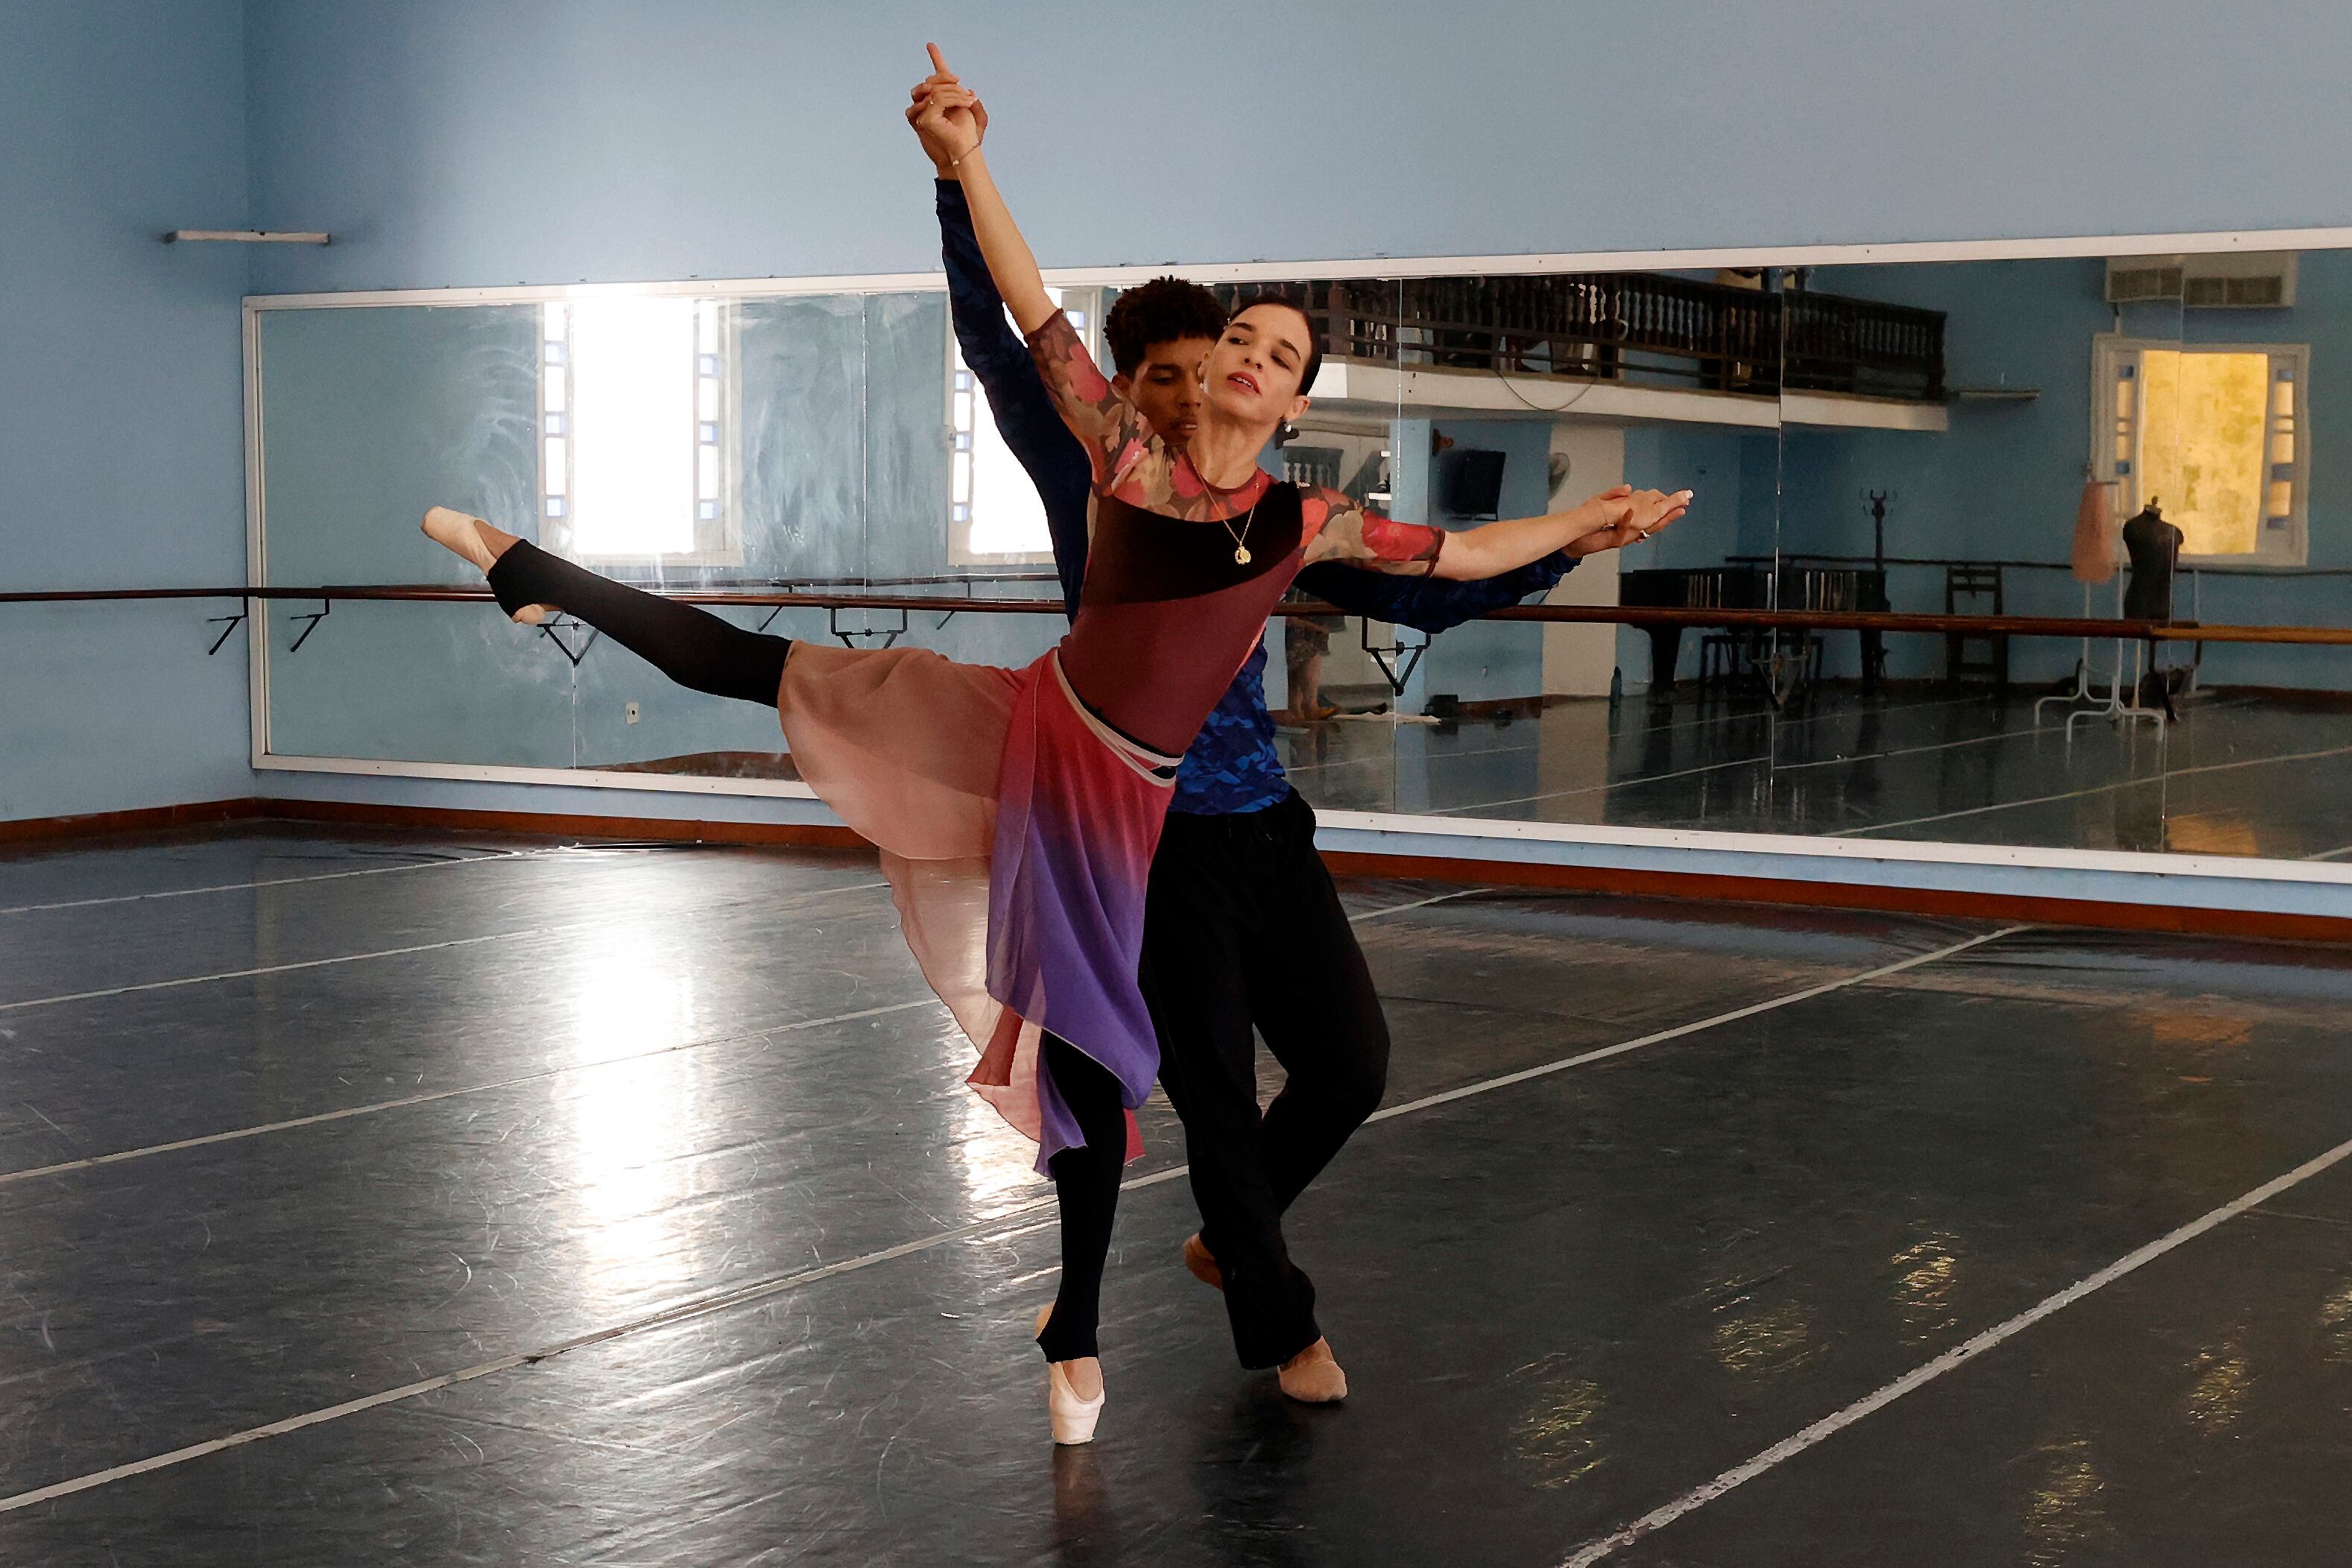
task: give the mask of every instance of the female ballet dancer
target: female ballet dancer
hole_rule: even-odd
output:
[[[1244,312],[1213,355],[1195,460],[1172,457],[1109,389],[1050,300],[977,154],[968,92],[929,104],[939,139],[960,159],[983,251],[1064,416],[1094,452],[1097,517],[1082,609],[1061,645],[1021,671],[959,664],[924,649],[852,650],[751,632],[697,609],[612,583],[472,516],[437,506],[425,516],[425,533],[482,568],[502,610],[530,625],[555,607],[588,623],[690,689],[774,706],[803,779],[879,851],[909,945],[929,983],[982,1052],[971,1085],[1040,1146],[1039,1167],[1055,1180],[1064,1236],[1061,1289],[1037,1320],[1055,1441],[1089,1441],[1105,1401],[1095,1336],[1101,1279],[1121,1171],[1158,1053],[1137,980],[1147,876],[1178,762],[1297,570],[1313,559],[1465,578],[1507,571],[1561,548],[1586,554],[1643,537],[1684,511],[1690,496],[1648,491],[1457,535],[1377,518],[1337,492],[1273,483],[1255,464],[1279,420],[1305,411],[1301,380],[1319,351],[1298,313],[1272,307]]]

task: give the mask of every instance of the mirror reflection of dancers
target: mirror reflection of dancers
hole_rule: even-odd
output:
[[[1378,518],[1339,493],[1274,482],[1255,464],[1278,423],[1306,409],[1298,389],[1318,352],[1303,316],[1276,307],[1243,313],[1210,356],[1201,428],[1189,457],[1172,457],[1105,381],[1056,308],[982,163],[968,91],[943,88],[925,109],[927,133],[959,161],[983,253],[1066,423],[1089,447],[1096,470],[1096,531],[1081,612],[1058,647],[1020,671],[956,663],[925,648],[850,650],[751,632],[699,610],[605,580],[477,518],[437,506],[425,516],[426,534],[483,568],[501,609],[529,625],[554,607],[586,622],[690,689],[774,706],[801,775],[850,827],[876,845],[918,964],[982,1054],[971,1084],[1039,1147],[1038,1167],[1055,1180],[1065,1242],[1061,1291],[1037,1321],[1055,1441],[1089,1441],[1105,1401],[1095,1336],[1100,1279],[1133,1121],[1158,1067],[1155,1034],[1138,982],[1148,873],[1181,756],[1255,643],[1278,596],[1307,563],[1336,559],[1376,570],[1476,578],[1517,568],[1564,546],[1583,554],[1641,538],[1685,510],[1689,493],[1640,492],[1597,508],[1489,525],[1459,536]]]
[[[1364,955],[1316,843],[1316,814],[1286,779],[1265,690],[1265,644],[1261,642],[1236,674],[1184,756],[1150,877],[1141,980],[1160,1045],[1160,1080],[1184,1127],[1189,1179],[1203,1224],[1181,1249],[1187,1269],[1222,1292],[1237,1358],[1246,1369],[1273,1368],[1284,1394],[1307,1404],[1344,1399],[1349,1383],[1318,1320],[1316,1287],[1285,1238],[1283,1216],[1377,1107],[1385,1087],[1391,1037]],[[1087,569],[1093,475],[1087,447],[1066,429],[984,266],[955,164],[922,133],[922,109],[932,89],[961,83],[938,71],[915,87],[908,114],[939,177],[935,190],[952,323],[964,362],[986,396],[1000,436],[1037,489],[1068,613],[1076,615]],[[1118,389],[1172,451],[1182,451],[1200,425],[1202,365],[1231,315],[1208,289],[1172,276],[1121,290],[1102,323]],[[1296,589],[1352,614],[1433,634],[1551,588],[1576,560],[1560,551],[1513,572],[1473,582],[1388,574],[1327,562],[1302,569]],[[1294,710],[1311,705],[1314,684],[1295,668],[1307,624],[1294,616],[1284,622]],[[1286,1074],[1282,1090],[1260,1111],[1257,1074],[1259,1034]],[[985,142],[987,113],[976,104],[972,114]]]

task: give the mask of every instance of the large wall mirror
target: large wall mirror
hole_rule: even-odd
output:
[[[1281,292],[1310,310],[1328,345],[1314,408],[1267,467],[1346,489],[1402,519],[1460,528],[1566,504],[1618,481],[1697,490],[1692,514],[1652,542],[1581,563],[1543,600],[1557,615],[1478,620],[1436,634],[1345,615],[1283,619],[1269,632],[1266,684],[1293,777],[1326,810],[1511,822],[2312,859],[2351,854],[2352,515],[2337,494],[2352,251],[2115,255],[1381,276],[1255,274],[1226,293]],[[426,503],[461,505],[615,575],[699,594],[915,599],[909,606],[721,605],[719,614],[797,637],[933,647],[960,658],[1021,664],[1061,632],[1042,512],[955,343],[937,280],[899,279],[255,300],[250,310],[257,563],[274,588],[461,584],[464,571],[415,530]],[[677,689],[582,626],[513,627],[480,604],[335,597],[270,601],[257,732],[269,763],[795,794],[772,718]],[[1128,274],[1068,278],[1061,302],[1092,342]]]

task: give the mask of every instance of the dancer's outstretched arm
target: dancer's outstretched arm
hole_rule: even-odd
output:
[[[1577,562],[1559,551],[1531,563],[1495,577],[1461,581],[1405,576],[1353,569],[1334,561],[1304,569],[1297,581],[1298,591],[1324,600],[1345,613],[1410,626],[1424,632],[1440,632],[1550,589]]]
[[[1560,551],[1574,559],[1639,541],[1676,520],[1688,509],[1693,492],[1627,491],[1623,486],[1597,495],[1570,510],[1543,516],[1500,521],[1475,529],[1447,531],[1389,520],[1338,490],[1318,487],[1307,497],[1307,521],[1315,533],[1307,552],[1307,562],[1338,561],[1375,570],[1466,580],[1495,577]]]

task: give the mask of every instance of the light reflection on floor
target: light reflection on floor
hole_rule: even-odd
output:
[[[2038,692],[2016,687],[2006,700],[1935,688],[1892,689],[1876,697],[1832,686],[1776,715],[1755,700],[1691,692],[1561,701],[1533,715],[1431,725],[1342,719],[1282,731],[1283,759],[1303,795],[1321,808],[1512,819],[2302,858],[2352,853],[2352,707],[2326,694],[2204,691],[2182,700],[2179,722],[2163,727],[2087,721],[2068,732],[2062,710],[2033,710]]]
[[[610,1304],[656,1300],[699,1277],[704,1265],[698,1229],[684,1212],[696,1188],[693,1130],[703,1121],[706,1054],[688,1051],[617,1060],[648,1046],[688,1039],[695,1018],[695,977],[690,968],[673,970],[657,961],[619,955],[583,973],[575,996],[572,1029],[577,1060],[603,1064],[579,1075],[566,1106],[572,1125],[564,1145],[574,1169],[570,1195],[591,1258],[589,1284]]]

